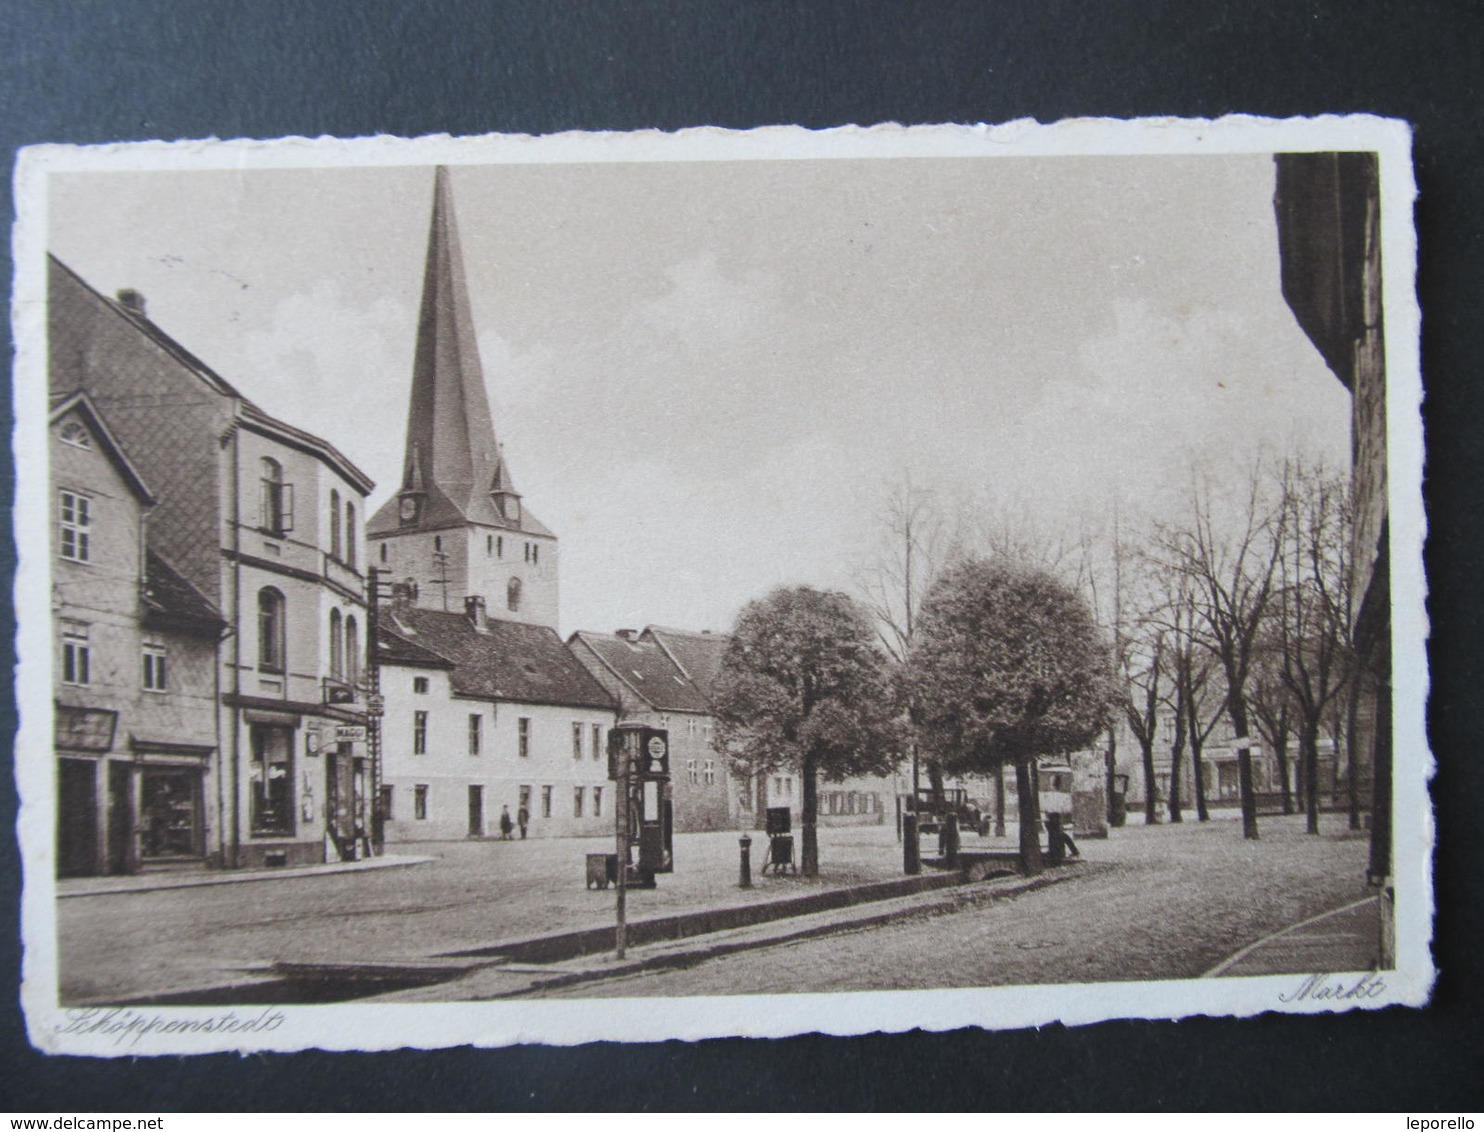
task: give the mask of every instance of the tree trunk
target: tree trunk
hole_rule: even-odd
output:
[[[1145,824],[1151,826],[1157,823],[1157,788],[1153,757],[1153,742],[1152,737],[1147,741],[1140,737],[1141,754],[1145,784]]]
[[[1283,812],[1286,816],[1294,813],[1293,792],[1290,785],[1290,765],[1287,751],[1288,733],[1287,727],[1279,727],[1274,738],[1274,755],[1277,761]]]
[[[1240,696],[1231,696],[1228,707],[1238,745],[1238,770],[1241,812],[1244,838],[1254,840],[1259,839],[1259,835],[1252,769],[1251,749],[1248,743],[1250,735],[1245,702]]]
[[[1004,767],[1002,763],[995,770],[995,813],[994,836],[999,838],[1006,837]]]
[[[1115,822],[1115,807],[1114,796],[1116,788],[1116,729],[1111,727],[1108,730],[1108,742],[1105,750],[1104,767],[1106,814],[1106,819],[1111,828]]]
[[[1319,833],[1318,776],[1318,753],[1317,746],[1319,726],[1317,721],[1308,721],[1304,723],[1301,737],[1302,747],[1301,753],[1305,766],[1305,794],[1306,832],[1315,835]]]
[[[942,768],[934,761],[928,759],[925,763],[928,773],[931,795],[935,812],[942,813],[944,806],[945,789]]]
[[[1185,743],[1185,733],[1177,718],[1176,731],[1176,739],[1171,751],[1170,772],[1170,784],[1168,802],[1169,819],[1172,824],[1181,823],[1183,819],[1181,808],[1181,791],[1180,786],[1182,757]]]
[[[767,776],[766,772],[759,772],[754,776],[753,783],[754,796],[753,817],[753,830],[761,831],[765,829],[765,812],[767,801],[766,792]]]
[[[801,875],[808,877],[817,876],[819,871],[817,832],[817,768],[815,758],[812,753],[805,756],[802,768],[803,790],[801,819],[802,837],[800,867]]]
[[[1203,744],[1202,740],[1193,735],[1191,740],[1192,748],[1192,766],[1196,809],[1198,821],[1205,822],[1209,820],[1209,814],[1206,802],[1206,797],[1203,762]]]
[[[1022,871],[1028,876],[1040,873],[1043,867],[1041,848],[1039,803],[1032,783],[1032,769],[1025,758],[1015,763],[1019,819],[1019,848]]]

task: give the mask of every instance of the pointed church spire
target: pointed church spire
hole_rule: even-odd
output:
[[[436,171],[410,399],[402,496],[426,495],[399,507],[399,525],[440,525],[452,522],[502,522],[487,493],[497,469],[497,446],[478,350],[448,171],[440,165]]]

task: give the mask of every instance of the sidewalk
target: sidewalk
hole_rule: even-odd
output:
[[[57,882],[57,899],[180,889],[262,881],[276,881],[405,867],[432,862],[436,857],[405,854],[397,854],[346,862],[336,862],[319,865],[251,870],[231,870],[209,869],[205,867],[129,875],[62,879]]]

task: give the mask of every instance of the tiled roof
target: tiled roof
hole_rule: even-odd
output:
[[[688,631],[649,625],[640,636],[640,640],[652,640],[661,647],[694,683],[708,699],[712,694],[723,656],[730,641],[729,634]]]
[[[158,552],[152,549],[147,551],[144,599],[147,613],[172,624],[181,623],[208,630],[219,630],[226,622],[212,603],[188,581]]]
[[[383,625],[379,627],[376,645],[378,663],[385,665],[398,665],[416,667],[431,667],[452,669],[457,666],[450,660],[409,640]]]
[[[574,634],[574,639],[588,646],[606,667],[639,697],[657,710],[705,713],[709,707],[706,697],[699,688],[678,669],[667,654],[652,641],[640,640],[631,641],[616,635],[582,631]]]
[[[481,699],[606,709],[617,708],[612,698],[575,657],[552,628],[492,619],[486,621],[486,631],[478,631],[465,615],[403,606],[385,609],[381,621],[381,631],[452,662],[451,683],[455,694]]]

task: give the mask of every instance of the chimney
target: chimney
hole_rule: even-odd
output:
[[[629,642],[633,642],[637,639],[638,633],[635,629],[619,629],[615,631],[617,637]]]
[[[412,608],[415,604],[418,592],[416,583],[410,578],[400,582],[391,583],[391,606],[394,613],[401,612]]]
[[[127,312],[137,318],[143,319],[147,317],[146,312],[146,301],[144,295],[136,289],[130,288],[121,288],[116,293],[116,300]]]
[[[487,618],[485,600],[481,595],[470,595],[465,598],[465,609],[466,615],[477,632],[483,633],[487,632]]]

